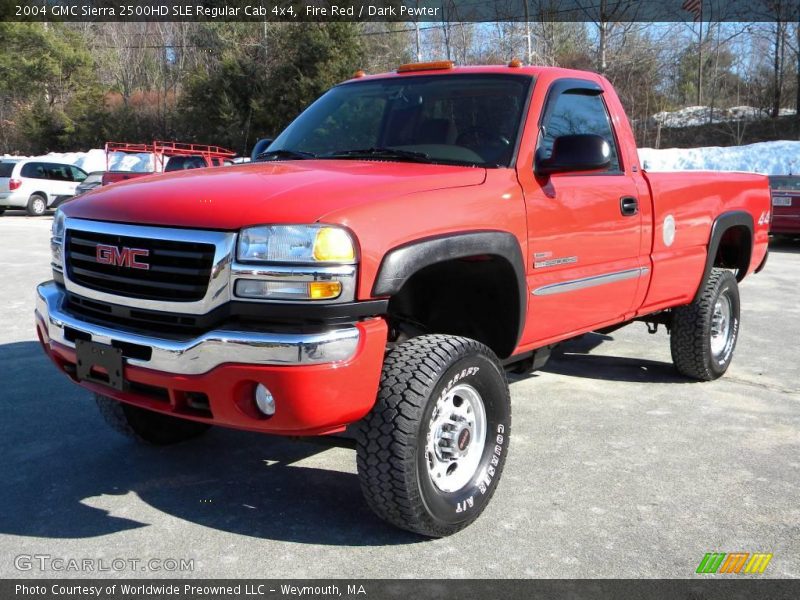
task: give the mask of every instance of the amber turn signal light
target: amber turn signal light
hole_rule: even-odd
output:
[[[419,63],[412,63],[401,65],[397,70],[398,73],[433,70],[445,70],[452,69],[454,65],[453,61],[446,60],[448,61],[439,61]]]
[[[324,299],[332,299],[338,297],[341,292],[341,283],[337,281],[317,281],[315,282],[310,282],[308,285],[309,298],[313,300]]]

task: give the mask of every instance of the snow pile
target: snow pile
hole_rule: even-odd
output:
[[[771,175],[800,174],[800,141],[774,141],[757,143],[743,146],[723,147],[677,148],[661,149],[643,148],[639,149],[639,156],[645,170],[655,171],[708,170],[753,172]]]
[[[771,175],[800,174],[800,141],[774,141],[751,144],[746,146],[654,149],[650,148],[639,149],[639,154],[643,167],[651,172],[662,171],[701,170],[740,171],[761,173]],[[53,153],[34,158],[55,162],[73,164],[82,168],[88,172],[105,170],[105,152],[101,149],[94,149],[87,152]],[[112,170],[143,172],[149,172],[154,170],[152,154],[134,154],[112,153],[110,164]],[[24,158],[4,154],[3,158]]]
[[[691,106],[674,111],[665,111],[654,114],[651,118],[654,122],[668,128],[677,128],[704,125],[710,123],[749,121],[769,118],[771,116],[769,111],[749,106],[738,106],[725,109],[705,106]],[[787,116],[794,115],[796,110],[783,108],[779,110],[779,116]]]
[[[5,155],[1,158],[11,158],[15,159],[30,158],[50,162],[76,165],[87,172],[106,171],[106,155],[104,149],[93,149],[86,152],[74,152],[60,153],[52,152],[42,156],[28,157]],[[141,172],[150,172],[154,170],[154,156],[150,153],[131,154],[112,152],[109,158],[109,166],[111,170]]]

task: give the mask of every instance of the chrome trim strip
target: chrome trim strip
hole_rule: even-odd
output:
[[[66,267],[64,275],[66,289],[82,297],[119,305],[144,309],[194,315],[204,314],[231,300],[230,285],[230,271],[231,257],[235,246],[236,232],[177,229],[162,227],[131,225],[67,218],[65,225],[65,232],[71,230],[132,237],[210,244],[216,247],[209,284],[203,300],[187,302],[140,299],[97,291],[80,285],[72,281]],[[64,256],[65,266],[68,262],[68,257]]]
[[[46,282],[37,287],[36,313],[46,326],[50,339],[66,347],[75,348],[74,343],[66,339],[65,327],[88,334],[94,342],[109,344],[114,341],[150,347],[152,351],[151,360],[125,358],[127,364],[173,374],[190,375],[203,374],[224,363],[242,363],[254,365],[309,365],[345,361],[356,353],[360,337],[359,330],[353,326],[342,327],[319,333],[291,334],[248,331],[214,330],[205,333],[196,338],[176,340],[156,338],[121,329],[111,329],[85,322],[66,312],[62,307],[67,294],[54,282]]]
[[[353,264],[329,266],[303,265],[246,264],[235,262],[231,267],[231,273],[232,279],[231,288],[233,296],[239,301],[278,303],[285,304],[307,305],[317,303],[334,304],[351,302],[355,300],[357,266]],[[256,279],[261,280],[306,282],[338,280],[342,283],[342,290],[338,298],[321,301],[306,300],[302,301],[249,298],[237,296],[235,292],[237,279]]]
[[[616,282],[641,277],[649,272],[649,267],[642,267],[615,272],[567,281],[540,287],[532,291],[533,295],[540,296],[564,293]]]

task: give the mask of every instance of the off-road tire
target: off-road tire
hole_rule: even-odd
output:
[[[207,424],[174,417],[127,404],[95,393],[95,400],[101,414],[108,425],[116,431],[139,442],[160,446],[173,444],[191,439],[200,436],[211,427]]]
[[[29,216],[41,216],[45,214],[47,210],[47,198],[40,194],[32,194],[26,206],[26,211]]]
[[[740,297],[736,279],[730,271],[715,267],[708,278],[704,283],[699,295],[691,304],[674,309],[670,343],[673,362],[678,371],[685,376],[702,381],[708,381],[716,379],[723,375],[730,365],[738,337],[740,324]],[[712,350],[711,338],[715,307],[722,296],[726,296],[730,302],[730,325],[729,336],[722,352],[716,356]]]
[[[467,338],[444,335],[427,335],[414,338],[396,346],[389,352],[384,362],[377,401],[372,410],[356,427],[358,473],[365,498],[375,514],[397,527],[430,537],[443,537],[459,531],[475,520],[488,504],[499,482],[508,450],[511,420],[509,388],[503,368],[492,351],[481,343]],[[448,392],[454,392],[458,386],[476,390],[485,409],[485,443],[473,475],[462,488],[443,493],[433,482],[428,465],[428,435],[433,426],[434,408]]]

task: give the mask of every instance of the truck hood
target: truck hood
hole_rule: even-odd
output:
[[[65,205],[62,210],[68,217],[117,222],[224,230],[235,230],[246,226],[265,223],[310,223],[323,219],[326,214],[369,202],[425,191],[478,185],[484,182],[487,172],[482,168],[398,162],[335,160],[305,160],[250,164],[153,175],[99,188]]]

